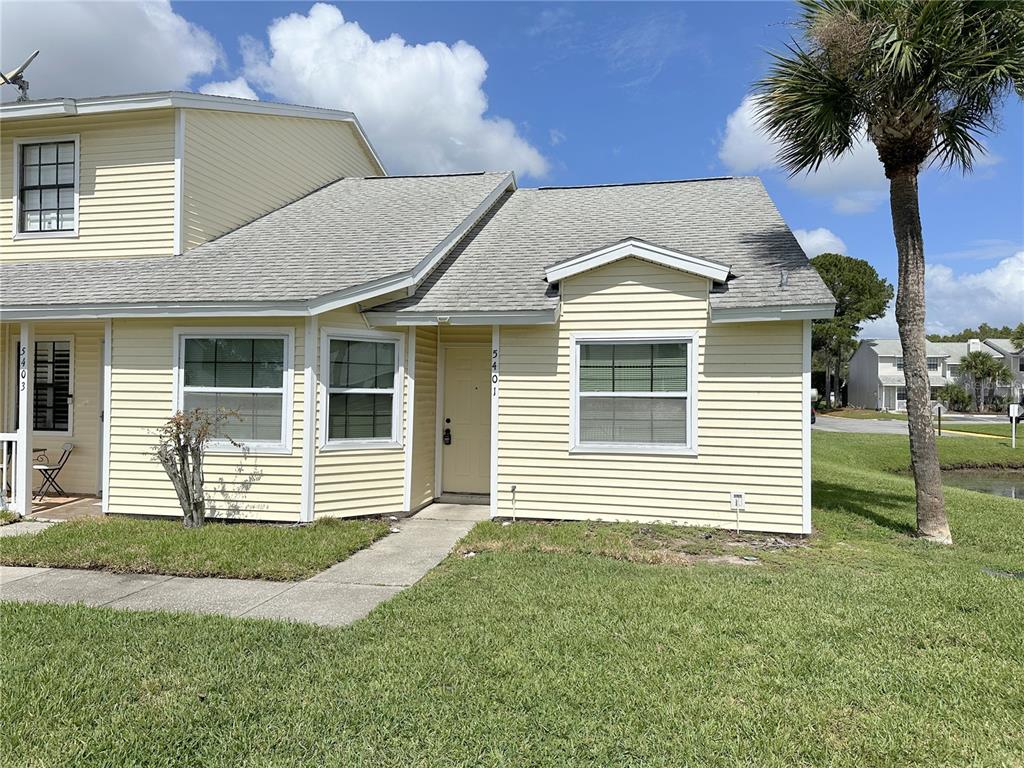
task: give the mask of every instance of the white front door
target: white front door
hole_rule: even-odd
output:
[[[449,346],[444,350],[444,386],[443,409],[441,416],[442,492],[485,494],[489,492],[490,482],[490,349],[483,346]]]

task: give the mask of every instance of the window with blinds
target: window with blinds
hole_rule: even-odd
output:
[[[576,445],[581,446],[671,446],[684,447],[690,445],[689,424],[690,340],[673,340],[664,341],[584,342],[579,344],[576,388],[578,400]]]
[[[222,337],[187,337],[183,339],[181,408],[186,411],[197,409],[229,412],[232,416],[220,428],[220,436],[244,443],[279,445],[284,443],[289,414],[284,413],[286,377],[286,339],[282,337],[257,337],[226,336]]]
[[[33,400],[33,429],[40,432],[71,433],[72,417],[71,405],[73,388],[72,353],[71,339],[41,340],[35,342],[35,354]],[[20,358],[20,344],[18,350]]]

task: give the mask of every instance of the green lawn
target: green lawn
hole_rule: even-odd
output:
[[[1008,438],[1007,443],[1010,444],[1011,430],[1011,425],[1008,420],[1002,423],[985,423],[979,424],[957,423],[949,423],[944,420],[942,427],[944,431],[949,430],[984,434],[1004,437]],[[1024,424],[1018,424],[1017,431],[1018,446],[1024,447]]]
[[[310,526],[297,527],[209,522],[200,529],[185,529],[180,521],[134,519],[114,517],[73,521],[53,526],[36,535],[0,538],[0,564],[101,569],[120,572],[155,573],[185,576],[211,576],[250,579],[291,580],[304,579],[346,558],[388,533],[388,525],[376,520],[321,520]]]
[[[445,564],[349,629],[330,630],[265,622],[46,606],[4,606],[0,657],[4,694],[0,757],[7,765],[400,766],[912,766],[1020,765],[1024,757],[1024,582],[987,572],[1024,569],[1024,504],[951,488],[946,494],[957,546],[943,549],[911,538],[913,489],[906,475],[905,437],[814,433],[815,526],[820,530],[808,547],[760,551],[756,536],[743,541],[761,558],[757,565],[632,563],[643,550],[693,553],[702,533],[640,526],[481,524]],[[944,462],[954,465],[1021,462],[999,441],[964,438],[941,444]],[[727,548],[730,539],[720,534],[706,541],[714,554]]]

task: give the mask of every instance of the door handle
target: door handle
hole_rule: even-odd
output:
[[[451,429],[446,427],[443,431],[443,445],[451,445],[452,439]]]

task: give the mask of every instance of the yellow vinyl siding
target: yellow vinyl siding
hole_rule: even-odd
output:
[[[205,110],[185,109],[184,114],[184,197],[183,220],[186,249],[216,237],[302,196],[340,177],[376,175],[381,173],[350,122]]]
[[[71,436],[34,431],[31,443],[33,452],[44,451],[50,462],[58,462],[64,443],[71,443],[74,447],[71,455],[58,477],[58,483],[70,494],[96,495],[101,488],[100,469],[100,453],[102,397],[102,348],[104,332],[103,321],[35,323],[34,330],[36,341],[52,338],[71,338],[73,359]],[[20,331],[20,325],[10,323],[3,328],[4,345],[3,350],[4,413],[3,430],[13,432],[16,418],[17,378],[16,352]],[[36,471],[33,482],[37,489],[42,479]]]
[[[322,440],[323,420],[318,420],[317,449],[314,474],[314,516],[330,516],[345,517],[384,514],[402,513],[405,476],[405,448],[323,450],[319,447]],[[319,319],[320,329],[340,329],[367,330],[365,321],[354,308],[347,307],[322,314]],[[409,389],[407,376],[403,391],[402,414],[403,434],[406,429],[407,411],[405,401]],[[408,366],[408,346],[405,344],[404,355]],[[328,382],[320,381],[320,388],[326,386]]]
[[[84,258],[154,256],[170,255],[173,251],[174,207],[174,110],[166,109],[135,113],[3,122],[0,139],[0,261],[17,261],[47,258]],[[61,136],[78,134],[80,157],[79,180],[79,232],[77,237],[12,239],[13,229],[14,139]]]
[[[511,486],[516,485],[515,512],[518,517],[681,522],[696,525],[731,527],[737,522],[730,509],[729,490],[740,490],[746,494],[746,509],[740,516],[741,528],[801,532],[802,323],[796,321],[715,325],[708,324],[708,281],[636,259],[626,259],[582,274],[563,282],[561,316],[559,326],[502,327],[500,362],[498,515],[513,515]],[[578,331],[696,330],[700,333],[698,348],[697,455],[569,454],[570,334]]]
[[[205,482],[212,513],[218,516],[294,521],[299,518],[301,477],[304,347],[304,322],[285,318],[220,318],[186,319],[113,320],[111,409],[110,490],[109,512],[176,516],[181,514],[173,488],[161,465],[151,455],[156,443],[155,430],[171,416],[174,399],[172,370],[177,357],[173,342],[174,328],[294,328],[294,373],[291,454],[209,452],[205,462]]]
[[[410,503],[413,510],[430,502],[436,495],[434,486],[435,474],[437,383],[437,329],[433,327],[416,328],[415,351],[416,355],[415,378],[412,478]]]

